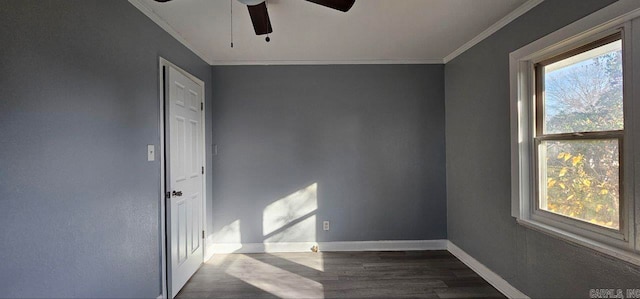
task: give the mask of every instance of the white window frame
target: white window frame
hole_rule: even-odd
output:
[[[511,137],[512,216],[523,226],[552,235],[566,241],[584,246],[640,266],[640,197],[634,193],[634,186],[640,185],[638,179],[634,175],[634,161],[640,161],[640,154],[634,152],[634,136],[640,129],[634,130],[633,115],[640,116],[640,106],[634,97],[640,89],[640,82],[633,81],[633,76],[640,78],[640,64],[632,61],[639,51],[632,48],[633,44],[640,45],[640,21],[633,22],[637,27],[632,29],[632,20],[640,17],[640,2],[631,0],[621,0],[515,51],[510,54],[510,73]],[[619,31],[622,31],[623,47],[623,87],[625,127],[621,152],[624,158],[621,170],[624,178],[624,184],[620,186],[623,198],[621,208],[621,229],[619,234],[605,234],[601,229],[564,217],[550,217],[542,213],[536,212],[535,188],[536,160],[534,156],[535,116],[535,83],[534,64],[581,46],[594,42]]]

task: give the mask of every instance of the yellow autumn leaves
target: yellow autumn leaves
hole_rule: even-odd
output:
[[[555,186],[558,181],[557,180],[552,178],[548,178],[547,181],[547,187],[550,188],[554,186]],[[565,187],[567,186],[563,183],[561,182],[557,184],[563,189],[567,188]]]
[[[575,166],[580,162],[581,162],[584,156],[581,154],[574,156],[572,154],[565,152],[560,152],[557,157],[559,159],[564,159],[564,161],[566,161],[570,159],[572,159],[572,165]],[[566,174],[566,169],[565,172]]]
[[[615,228],[619,225],[617,215],[618,208],[617,203],[618,187],[616,178],[605,175],[611,171],[615,172],[614,165],[607,166],[610,171],[602,171],[602,165],[597,165],[593,163],[600,160],[590,152],[594,148],[580,149],[577,153],[566,149],[554,155],[551,159],[547,158],[546,185],[546,205],[545,210],[600,225]]]
[[[565,162],[571,159],[571,165],[574,167],[578,165],[579,163],[583,161],[584,155],[580,154],[576,155],[575,156],[567,152],[560,152],[557,157],[557,159],[561,159],[565,161]],[[568,167],[562,167],[559,172],[558,175],[560,177],[564,177],[569,169]],[[580,181],[585,185],[585,186],[590,187],[592,182],[588,179],[584,179]],[[548,187],[552,187],[555,183],[554,179],[553,181],[548,181],[549,184]],[[561,183],[560,182],[559,186],[564,189],[565,185]]]

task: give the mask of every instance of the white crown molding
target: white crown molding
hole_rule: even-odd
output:
[[[450,241],[448,241],[448,251],[455,256],[494,287],[508,298],[529,298],[529,297],[510,284],[500,276],[475,259]]]
[[[402,59],[377,60],[372,60],[264,60],[260,61],[256,60],[228,61],[222,61],[216,60],[212,61],[211,65],[214,66],[247,65],[343,65],[366,64],[372,64],[376,65],[387,64],[444,64],[443,60],[439,59],[424,59],[420,60]]]
[[[545,0],[529,0],[523,4],[513,11],[495,23],[475,37],[448,55],[442,60],[445,64],[452,60],[463,53],[493,34],[510,23],[530,10],[544,1]]]
[[[177,31],[163,19],[158,15],[152,9],[148,7],[140,0],[128,0],[131,4],[143,13],[164,30],[196,55],[210,65],[212,64],[210,59],[207,56],[200,52],[193,46]]]

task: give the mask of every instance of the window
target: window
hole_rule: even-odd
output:
[[[623,177],[621,170],[622,153],[621,148],[624,135],[622,49],[622,37],[620,32],[535,64],[535,126],[534,146],[536,162],[536,197],[535,214],[561,221],[576,221],[592,225],[592,229],[604,233],[608,230],[620,234],[622,215],[626,214],[621,205],[621,184]]]
[[[640,3],[629,1],[619,1],[515,51],[510,54],[512,197],[512,215],[520,225],[587,247],[640,266],[640,175],[640,149],[640,122],[634,121],[640,114],[640,80],[631,78],[640,78],[640,9]]]

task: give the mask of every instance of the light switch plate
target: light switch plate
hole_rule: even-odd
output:
[[[149,161],[155,161],[155,146],[150,144],[150,145],[147,146],[148,160]]]

